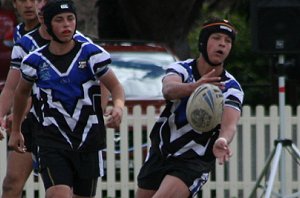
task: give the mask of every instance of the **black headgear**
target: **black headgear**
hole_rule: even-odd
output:
[[[198,44],[199,50],[202,54],[206,61],[212,66],[216,66],[222,63],[214,64],[209,60],[209,58],[207,52],[207,44],[209,36],[214,33],[223,33],[228,35],[232,40],[232,42],[234,42],[236,35],[236,31],[233,25],[227,20],[221,19],[217,19],[215,18],[203,24],[201,31],[199,35],[199,39]]]
[[[52,38],[56,41],[61,43],[61,42],[56,36],[53,32],[51,24],[51,22],[54,16],[55,16],[62,13],[69,12],[73,13],[77,19],[75,4],[74,6],[74,4],[72,0],[49,0],[46,4],[42,9],[44,19],[44,23],[47,28],[47,31]]]

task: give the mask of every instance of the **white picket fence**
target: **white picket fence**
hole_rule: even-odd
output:
[[[273,142],[279,138],[279,129],[280,119],[277,106],[273,106],[267,109],[259,106],[251,110],[250,106],[245,106],[238,126],[238,131],[231,145],[234,154],[228,163],[224,167],[216,164],[216,168],[211,175],[208,182],[203,188],[198,197],[209,198],[241,198],[248,197],[257,182],[256,182],[266,163],[266,160],[275,147]],[[127,115],[127,108],[124,112],[124,117],[120,128],[120,132],[110,129],[107,130],[106,174],[103,178],[99,179],[97,190],[97,198],[125,198],[134,197],[134,193],[136,189],[136,177],[145,157],[145,152],[147,148],[148,135],[157,117],[154,107],[147,107],[147,115],[142,115],[140,106],[134,107],[133,115]],[[280,184],[279,167],[276,174],[272,192],[277,193],[282,189],[282,183],[285,184],[286,195],[300,191],[300,175],[299,164],[297,157],[293,157],[287,152],[287,149],[283,149],[285,156],[285,181]],[[285,106],[285,137],[292,140],[295,145],[300,144],[300,105],[296,110],[293,116],[291,107]],[[45,195],[43,186],[40,178],[36,178],[32,175],[27,182],[24,191],[27,198],[41,198]],[[3,181],[6,169],[6,139],[0,143],[0,181]],[[266,184],[270,174],[266,172],[266,176],[262,180],[261,186],[267,188]],[[264,192],[263,188],[259,188],[253,197],[260,197]]]

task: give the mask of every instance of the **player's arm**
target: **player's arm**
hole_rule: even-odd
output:
[[[14,98],[14,93],[20,78],[20,71],[17,69],[10,68],[9,73],[8,73],[4,88],[3,89],[0,96],[0,121],[1,126],[5,128],[7,127],[4,121],[4,116],[8,114],[10,112],[13,102],[12,98]]]
[[[27,106],[27,102],[23,101],[27,101],[29,96],[30,96],[32,88],[32,83],[29,82],[22,78],[21,78],[16,89],[15,96],[13,102],[14,102],[13,113],[13,118],[11,135],[9,141],[8,145],[16,151],[22,153],[26,151],[26,149],[24,145],[24,141],[23,136],[21,133],[21,124],[23,120],[23,116],[26,110]]]
[[[108,120],[107,121],[107,127],[115,128],[118,127],[121,122],[123,111],[125,100],[125,96],[123,88],[121,84],[111,69],[109,69],[105,74],[100,77],[100,80],[108,90],[111,94],[113,105],[113,109],[111,109],[105,112],[105,115],[109,116]]]
[[[107,106],[109,101],[110,95],[110,93],[108,89],[101,83],[101,103],[102,111],[105,112]]]
[[[224,109],[222,117],[220,133],[218,138],[215,143],[213,148],[213,152],[216,158],[218,158],[219,164],[224,164],[225,161],[228,161],[232,154],[232,152],[229,146],[237,130],[237,125],[240,118],[240,110],[237,109],[229,106],[225,106]]]
[[[233,140],[235,134],[237,129],[237,125],[240,118],[240,110],[238,110],[234,108],[229,106],[225,106],[224,109],[223,115],[222,116],[221,127],[219,137],[225,138],[228,144]]]
[[[211,83],[215,85],[220,87],[222,90],[223,86],[219,81],[220,81],[220,77],[216,77],[214,76],[215,70],[212,70],[206,74],[201,77],[198,81],[189,83],[183,83],[182,77],[175,73],[173,74],[166,75],[163,80],[163,86],[162,90],[164,98],[168,100],[180,99],[181,98],[189,96],[196,88],[202,84],[207,83]]]
[[[183,84],[182,79],[179,75],[175,74],[171,74],[164,77],[162,83],[163,83],[162,87],[162,91],[163,95],[166,100],[170,100],[179,99],[190,95],[196,87],[195,87],[194,83],[184,83]]]

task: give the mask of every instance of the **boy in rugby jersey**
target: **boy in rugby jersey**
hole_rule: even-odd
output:
[[[7,170],[6,175],[2,183],[2,198],[17,198],[21,197],[24,184],[32,168],[31,167],[29,172],[25,167],[32,166],[32,161],[30,153],[22,155],[8,149],[7,162]],[[19,40],[22,36],[31,31],[37,28],[39,24],[35,9],[35,0],[13,0],[13,5],[20,17],[22,22],[17,25],[14,30],[13,39],[14,43]],[[5,101],[11,101],[12,98],[2,97],[7,94],[8,88],[10,84],[7,80],[4,88],[1,93],[0,102],[0,124],[3,128],[7,128],[6,132],[7,131],[9,134],[11,122],[11,115],[7,115],[6,119],[4,121],[4,116],[9,113],[10,107],[8,106],[7,110],[2,111],[6,105]],[[9,75],[13,77],[9,79],[15,79],[14,73],[11,69]],[[29,161],[28,166],[26,166],[26,160]],[[20,169],[14,167],[24,167],[25,168]],[[18,162],[25,162],[23,164]]]
[[[22,36],[31,31],[39,26],[39,22],[36,14],[35,7],[35,0],[13,0],[13,5],[22,20],[22,22],[17,25],[15,29],[13,37],[14,41],[14,43],[19,40]]]
[[[138,176],[138,188],[136,194],[137,198],[163,197],[182,198],[192,197],[196,195],[208,179],[209,172],[214,168],[216,159],[221,165],[230,158],[232,152],[229,146],[236,132],[236,126],[240,117],[242,104],[244,95],[242,88],[235,78],[226,70],[224,62],[229,54],[236,36],[236,31],[233,25],[229,21],[221,19],[215,18],[203,24],[199,37],[199,46],[200,54],[197,59],[190,59],[174,63],[169,66],[163,79],[163,87],[162,91],[166,101],[166,107],[155,124],[150,134],[151,146],[147,157],[142,167]],[[210,83],[220,87],[224,96],[225,101],[221,123],[215,129],[203,133],[194,131],[187,121],[185,112],[188,99],[191,94],[197,87],[204,83]]]
[[[49,43],[51,38],[51,36],[47,33],[45,25],[43,23],[42,9],[48,0],[35,0],[36,14],[41,24],[42,25],[24,36],[16,42],[13,48],[12,54],[11,67],[3,90],[0,97],[0,124],[1,126],[10,130],[7,121],[11,121],[11,119],[3,119],[6,114],[8,114],[12,106],[12,101],[18,81],[20,78],[20,67],[22,59],[30,52]],[[22,132],[25,140],[26,152],[21,154],[13,151],[9,151],[7,161],[7,171],[2,185],[3,193],[2,197],[7,197],[12,198],[21,196],[23,188],[33,168],[32,157],[34,160],[35,172],[37,172],[37,164],[35,157],[32,153],[36,147],[33,141],[34,138],[33,133],[40,128],[37,126],[37,118],[34,109],[33,107],[27,115],[22,125]],[[80,41],[86,41],[90,42],[89,38],[84,37],[78,30],[73,37]],[[28,106],[28,112],[31,107],[31,100]],[[36,99],[34,90],[32,100]]]
[[[40,165],[40,171],[46,191],[46,197],[69,197],[73,192],[73,197],[95,197],[98,177],[103,175],[103,168],[102,151],[105,147],[105,128],[102,109],[100,104],[101,98],[100,84],[103,83],[111,93],[113,104],[113,108],[106,112],[109,116],[106,125],[110,127],[118,127],[121,121],[124,104],[124,90],[111,69],[107,65],[111,62],[110,55],[102,48],[90,42],[81,42],[73,38],[76,30],[76,14],[74,5],[71,0],[58,0],[56,1],[49,1],[43,9],[44,23],[47,27],[47,31],[52,38],[50,43],[32,52],[22,60],[21,69],[22,77],[19,82],[15,95],[13,113],[13,119],[12,130],[9,145],[18,152],[24,152],[24,141],[20,129],[26,106],[22,101],[26,99],[35,85],[36,100],[33,101],[41,130],[36,132],[36,142],[38,146],[38,157]]]
[[[13,44],[18,40],[24,35],[29,32],[38,27],[39,24],[38,19],[36,15],[35,9],[34,0],[13,0],[13,6],[16,10],[20,17],[23,21],[18,24],[14,29],[13,36]],[[3,137],[3,133],[2,135],[0,130],[0,141]],[[2,121],[4,116],[0,116],[0,120]],[[10,118],[7,119],[7,125],[9,122]]]

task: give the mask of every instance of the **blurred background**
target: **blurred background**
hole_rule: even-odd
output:
[[[193,58],[198,56],[197,44],[200,27],[204,20],[211,15],[229,19],[236,27],[239,32],[230,57],[227,62],[226,68],[234,75],[242,85],[245,92],[245,103],[252,106],[263,105],[267,107],[274,104],[278,104],[278,76],[286,76],[286,103],[294,108],[299,104],[300,94],[300,55],[300,0],[229,0],[225,1],[211,0],[191,0],[187,1],[177,0],[74,0],[78,10],[78,26],[80,31],[94,39],[107,40],[139,40],[163,43],[180,59]],[[1,8],[14,10],[10,0],[1,0]],[[284,63],[279,63],[278,56],[284,56]]]

